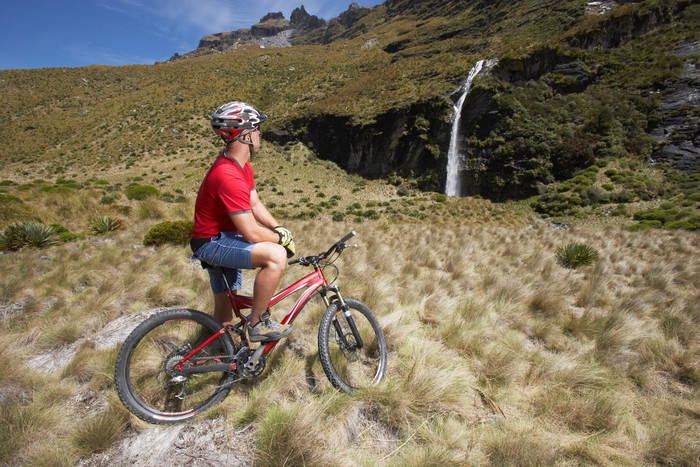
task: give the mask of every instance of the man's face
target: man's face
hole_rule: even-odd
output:
[[[254,149],[259,149],[261,146],[261,132],[260,127],[257,127],[251,131],[251,140],[253,144]]]

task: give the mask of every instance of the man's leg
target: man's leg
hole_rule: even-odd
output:
[[[252,264],[254,268],[261,268],[256,277],[254,284],[254,291],[253,304],[251,318],[249,322],[250,326],[256,325],[260,320],[260,316],[266,311],[267,307],[279,284],[281,277],[284,272],[287,258],[285,249],[280,245],[268,242],[263,242],[255,245],[252,251]]]
[[[221,323],[229,323],[233,318],[233,312],[231,302],[226,291],[220,293],[214,294],[214,318]],[[234,289],[233,294],[237,293]]]

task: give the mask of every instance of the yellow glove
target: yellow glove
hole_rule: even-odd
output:
[[[295,255],[295,244],[291,232],[287,229],[281,226],[278,226],[273,229],[279,236],[279,244],[285,248],[287,252],[287,257],[290,258]]]

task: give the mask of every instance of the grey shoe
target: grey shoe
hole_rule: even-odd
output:
[[[266,311],[261,317],[261,321],[253,326],[246,324],[246,330],[249,342],[264,342],[275,341],[286,337],[293,331],[293,327],[290,325],[282,325],[269,318],[269,312]]]

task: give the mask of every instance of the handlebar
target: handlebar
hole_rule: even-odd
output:
[[[351,232],[332,245],[327,251],[314,256],[307,256],[289,261],[288,264],[291,265],[299,263],[305,266],[312,265],[317,266],[319,262],[336,252],[341,253],[348,245],[345,243],[354,236],[356,235],[356,231],[351,231]]]

